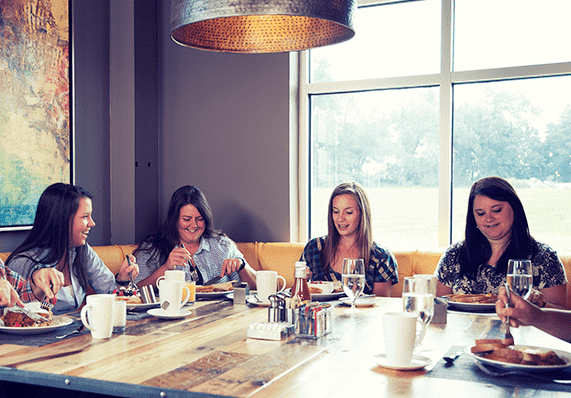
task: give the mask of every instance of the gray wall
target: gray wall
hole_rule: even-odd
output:
[[[195,184],[204,192],[213,210],[215,225],[237,241],[289,241],[289,58],[288,54],[243,55],[207,52],[179,46],[170,39],[168,30],[170,2],[158,0],[134,0],[135,10],[123,14],[126,0],[73,0],[74,80],[75,106],[73,116],[75,124],[75,182],[94,194],[94,219],[98,225],[90,232],[89,243],[95,245],[130,243],[151,232],[159,220],[164,218],[172,192],[182,185]],[[13,250],[25,237],[27,232],[0,232],[0,252]],[[111,18],[129,18],[156,19],[158,24],[141,33],[140,20],[130,23],[115,23],[111,29]],[[118,40],[117,34],[132,35],[136,34],[133,51],[116,51],[126,40]],[[143,165],[153,162],[145,177],[141,178],[133,163],[140,160]],[[156,53],[149,53],[147,35],[158,33]],[[131,82],[126,88],[110,88],[110,82]],[[141,194],[147,197],[142,211],[139,206]],[[142,16],[146,12],[159,14]]]
[[[170,1],[163,4],[163,26],[161,30],[161,109],[161,187],[163,219],[171,195],[178,187],[187,184],[197,185],[205,194],[213,210],[215,225],[237,241],[289,241],[289,54],[236,54],[209,52],[180,46],[170,39],[169,29]]]

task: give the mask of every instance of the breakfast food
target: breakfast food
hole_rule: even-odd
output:
[[[122,287],[118,290],[113,291],[116,295],[116,300],[120,300],[125,301],[129,304],[141,304],[142,300],[139,292],[134,288],[126,287]]]
[[[466,303],[478,303],[482,304],[489,303],[495,303],[497,300],[497,295],[489,293],[487,294],[453,294],[445,295],[451,302]]]
[[[196,286],[196,292],[199,293],[203,293],[224,292],[228,292],[233,290],[233,282],[223,282],[225,283],[214,284],[206,286]]]
[[[481,340],[476,340],[476,345],[471,348],[471,352],[480,354],[484,358],[501,362],[526,365],[545,366],[566,365],[565,361],[557,355],[553,350],[539,348],[507,346],[501,339],[483,339]]]
[[[310,294],[320,294],[322,293],[322,289],[319,289],[321,288],[310,286],[312,287],[309,287]]]
[[[27,315],[19,308],[15,307],[16,308],[5,308],[4,313],[0,318],[6,327],[37,327],[52,326],[53,313],[49,310],[30,310],[41,316],[48,319],[48,322],[37,320],[37,321],[31,318]]]

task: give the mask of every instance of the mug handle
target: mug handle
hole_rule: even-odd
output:
[[[190,290],[187,286],[183,286],[183,289],[186,290],[186,294],[185,298],[181,304],[180,307],[183,307],[188,301],[190,297]]]
[[[425,335],[426,331],[426,325],[422,320],[418,319],[417,318],[417,323],[421,325],[421,329],[415,340],[413,348],[416,348],[422,341]]]
[[[286,287],[286,281],[284,277],[280,275],[277,275],[277,278],[282,280],[283,282],[283,284],[280,290],[277,291],[278,293],[284,291]]]
[[[92,307],[90,305],[86,305],[82,308],[81,313],[81,318],[83,325],[92,331],[95,331],[89,324],[86,316],[88,308]]]
[[[156,283],[156,287],[160,290],[159,281],[160,283],[160,281],[165,279],[165,278],[164,274],[162,277],[161,275],[158,279],[157,277]]]

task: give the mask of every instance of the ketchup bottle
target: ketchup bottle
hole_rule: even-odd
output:
[[[300,261],[295,263],[295,278],[294,283],[291,289],[291,297],[299,297],[301,301],[311,300],[311,297],[307,280],[307,267],[305,262]]]

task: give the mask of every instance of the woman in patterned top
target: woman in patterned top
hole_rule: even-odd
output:
[[[251,288],[255,288],[256,274],[254,269],[247,263],[234,242],[224,234],[214,229],[211,209],[203,193],[196,186],[183,186],[174,193],[170,201],[167,218],[160,231],[145,238],[134,252],[139,266],[139,274],[137,281],[138,286],[155,285],[158,278],[164,275],[165,270],[172,270],[181,267],[185,270],[187,280],[195,280],[200,285],[219,276],[223,276],[219,283],[242,280],[248,283]]]
[[[305,247],[301,258],[310,269],[312,280],[321,281],[341,281],[343,258],[363,258],[366,266],[366,285],[364,290],[365,294],[374,294],[378,296],[388,296],[391,285],[398,283],[397,262],[393,255],[386,249],[373,242],[371,224],[371,213],[368,199],[364,190],[358,183],[342,183],[334,189],[329,201],[328,212],[328,235],[310,240]]]
[[[545,244],[539,243],[530,235],[527,219],[521,202],[512,186],[504,179],[497,177],[486,177],[474,183],[470,191],[464,240],[449,247],[441,258],[435,272],[438,279],[437,293],[439,296],[447,294],[473,294],[498,293],[500,287],[506,283],[507,265],[509,259],[528,259],[532,261],[534,289],[528,300],[541,307],[564,308],[566,293],[566,278],[564,268],[555,251]]]

